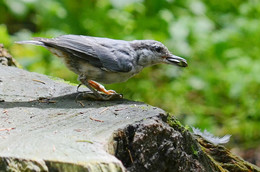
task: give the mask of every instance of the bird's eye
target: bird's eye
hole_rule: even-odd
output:
[[[162,47],[158,46],[156,46],[155,49],[159,54],[162,50]]]

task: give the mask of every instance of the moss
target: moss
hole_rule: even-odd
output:
[[[197,138],[202,150],[204,151],[214,164],[216,164],[221,171],[239,171],[243,172],[252,171],[260,171],[259,167],[253,165],[245,161],[241,158],[232,154],[228,149],[221,145],[213,145],[213,144],[208,142],[202,138],[200,137]]]
[[[191,145],[191,148],[194,156],[195,155],[197,158],[198,156],[198,152],[194,147],[194,145]]]

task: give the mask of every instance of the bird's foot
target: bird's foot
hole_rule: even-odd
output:
[[[93,88],[98,91],[103,93],[107,95],[117,94],[119,94],[115,92],[117,91],[111,90],[106,90],[104,86],[94,81],[90,80],[88,80],[88,84]]]
[[[87,80],[85,76],[83,75],[79,77],[79,81],[80,80],[82,84],[79,84],[77,88],[77,91],[79,94],[76,99],[77,99],[79,95],[81,95],[85,98],[89,98],[97,100],[111,100],[124,98],[122,94],[115,93],[117,92],[113,90],[106,90],[104,86],[96,82],[91,80]],[[79,87],[83,84],[89,88],[92,92],[92,93],[87,92],[79,93]]]
[[[106,90],[104,86],[94,81],[90,80],[88,80],[88,84],[93,88],[96,90],[92,92],[95,94],[96,94],[97,99],[100,100],[107,100],[118,99],[123,97],[122,95],[117,93],[116,91],[112,90]]]

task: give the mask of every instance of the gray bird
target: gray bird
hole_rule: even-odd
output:
[[[15,42],[21,44],[33,44],[43,46],[56,55],[64,60],[67,67],[74,72],[79,75],[79,81],[84,85],[88,87],[93,93],[95,98],[99,100],[109,100],[116,97],[121,97],[121,95],[112,90],[106,90],[103,85],[96,82],[100,82],[106,84],[124,82],[138,73],[145,67],[161,63],[176,65],[182,67],[187,67],[187,63],[185,59],[171,54],[167,48],[160,42],[152,40],[140,40],[128,41],[86,36],[78,35],[63,35],[58,37],[50,39],[46,38],[34,38],[34,40]]]

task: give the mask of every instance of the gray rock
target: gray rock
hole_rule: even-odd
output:
[[[62,171],[80,170],[93,171],[123,171],[125,170],[120,160],[107,152],[114,153],[113,146],[109,145],[113,136],[114,131],[141,120],[147,118],[155,117],[164,112],[163,110],[138,102],[123,100],[106,101],[82,100],[75,101],[77,95],[76,90],[76,86],[70,85],[59,79],[54,80],[44,75],[29,72],[13,67],[0,66],[0,148],[0,169],[10,170],[13,169],[21,171],[31,170],[32,171],[51,171],[55,169]]]
[[[200,137],[196,137],[180,124],[173,116],[169,116],[161,109],[142,103],[122,99],[110,101],[99,101],[89,100],[80,96],[76,99],[77,95],[76,91],[77,87],[67,83],[60,79],[51,79],[44,75],[29,72],[17,68],[0,65],[0,171],[60,171],[116,172],[122,172],[126,171],[133,172],[179,172],[188,171],[195,172],[236,171],[260,171],[259,168],[230,153],[223,145],[215,145]],[[90,91],[85,88],[79,88],[83,91]]]

